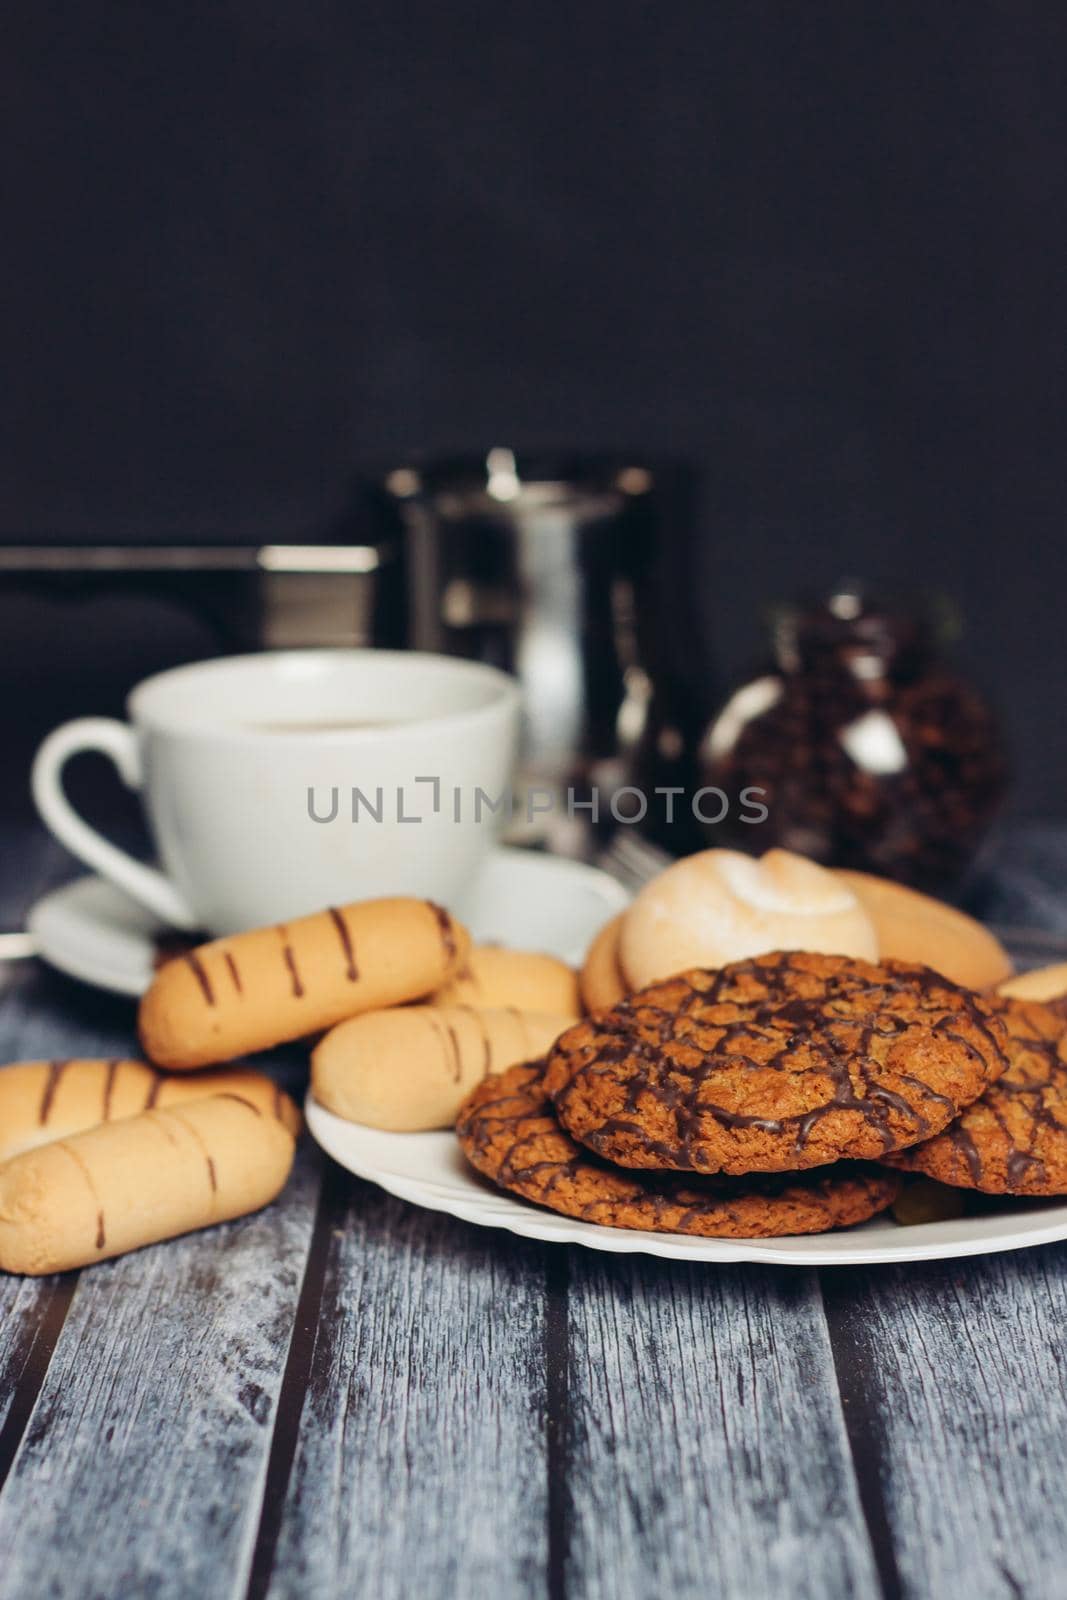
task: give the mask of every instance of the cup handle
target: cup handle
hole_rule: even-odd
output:
[[[144,777],[136,733],[127,724],[108,718],[80,718],[59,726],[45,739],[35,755],[31,773],[31,789],[38,812],[49,830],[77,857],[155,915],[180,928],[195,928],[196,918],[172,883],[160,872],[137,861],[90,827],[69,804],[62,785],[62,771],[67,761],[77,753],[94,750],[111,758],[128,789],[140,789]]]

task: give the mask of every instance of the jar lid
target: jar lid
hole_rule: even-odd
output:
[[[776,658],[782,671],[795,672],[811,666],[839,663],[855,675],[863,677],[862,664],[869,660],[869,676],[921,665],[931,652],[934,633],[929,606],[917,601],[909,605],[893,598],[878,596],[857,582],[844,582],[820,598],[808,598],[779,606],[773,616],[773,639]]]

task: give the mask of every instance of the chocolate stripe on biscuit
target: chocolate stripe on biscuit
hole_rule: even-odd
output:
[[[444,908],[432,901],[426,901],[437,922],[446,954],[450,964],[456,953],[456,944],[454,927],[450,915]]]
[[[200,987],[206,1003],[210,1006],[214,1006],[216,1002],[214,991],[208,973],[196,951],[190,951],[183,958],[186,963],[194,974]]]
[[[461,1050],[456,1032],[452,1024],[448,1023],[446,1027],[451,1046],[454,1068],[453,1073],[454,1081],[458,1083],[462,1076],[462,1065]]]
[[[61,1077],[69,1063],[66,1059],[49,1062],[48,1074],[39,1110],[39,1123],[42,1127],[46,1125],[50,1116]]]
[[[211,1190],[213,1194],[217,1193],[218,1185],[215,1165],[209,1150],[197,1128],[186,1120],[178,1111],[171,1109],[169,1115],[181,1124],[193,1138],[203,1153],[207,1168]]]
[[[79,1154],[65,1140],[59,1140],[58,1144],[73,1161],[80,1171],[89,1191],[96,1214],[97,1227],[94,1248],[99,1251],[105,1249],[106,1237],[104,1213],[99,1194],[89,1169]]]
[[[453,1081],[458,1083],[462,1075],[462,1069],[458,1042],[454,1029],[448,1024],[443,1025],[437,1017],[427,1013],[427,1020],[441,1047],[443,1065],[450,1074]]]
[[[346,976],[349,981],[357,981],[359,976],[350,932],[345,922],[341,911],[334,907],[328,907],[328,913],[337,931],[346,963]]]
[[[305,992],[297,966],[294,953],[288,938],[288,928],[283,925],[278,929],[283,945],[283,957],[290,976],[293,997],[298,998],[304,997]]]
[[[479,1012],[472,1010],[472,1014],[476,1019],[481,1032],[483,1044],[483,1076],[487,1076],[492,1069],[492,1046],[491,1037],[483,1015]]]
[[[234,1091],[220,1091],[213,1098],[223,1098],[235,1101],[250,1110],[258,1117],[262,1115],[261,1109],[244,1096]],[[277,1098],[277,1089],[275,1092]]]
[[[105,1082],[102,1107],[102,1120],[106,1122],[110,1121],[114,1086],[117,1073],[120,1064],[118,1060],[110,1060],[107,1065],[107,1072]]]

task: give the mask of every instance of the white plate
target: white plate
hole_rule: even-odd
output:
[[[452,1132],[409,1134],[388,1133],[345,1122],[308,1097],[305,1109],[310,1130],[317,1141],[341,1166],[404,1200],[482,1226],[498,1228],[522,1236],[617,1253],[639,1252],[668,1258],[709,1262],[758,1261],[803,1266],[863,1265],[960,1257],[1018,1249],[1067,1238],[1067,1205],[1055,1203],[1029,1209],[1009,1202],[992,1214],[901,1227],[889,1217],[879,1217],[859,1227],[827,1234],[746,1241],[709,1239],[610,1228],[565,1217],[494,1189],[467,1165]]]
[[[553,954],[572,962],[579,962],[595,932],[630,900],[627,892],[606,873],[585,865],[520,849],[496,849],[462,901],[453,908],[480,942],[494,941]],[[131,996],[141,995],[151,979],[157,954],[157,941],[170,933],[166,926],[105,880],[92,876],[75,881],[40,900],[29,914],[28,927],[42,958],[63,972],[95,986]]]

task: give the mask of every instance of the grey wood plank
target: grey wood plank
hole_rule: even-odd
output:
[[[544,1253],[540,1247],[402,1204],[363,1184],[353,1184],[331,1240],[317,1341],[275,1556],[271,1600],[312,1595],[375,1596],[375,1600],[450,1600],[457,1595],[512,1598],[543,1593],[548,1559],[544,1354]]]
[[[128,998],[104,993],[63,977],[37,959],[0,963],[0,1063],[21,1059],[127,1055],[138,1054],[135,1035],[135,1003]],[[0,928],[20,929],[30,908],[40,895],[78,875],[78,864],[41,828],[0,823]]]
[[[135,1033],[135,1004],[129,999],[98,993],[51,972],[35,961],[0,969],[0,1063],[30,1059],[133,1056],[141,1055]]]
[[[10,1464],[4,1447],[5,1431],[21,1383],[27,1378],[41,1340],[50,1340],[49,1324],[62,1317],[64,1307],[54,1304],[65,1287],[58,1278],[22,1279],[0,1275],[0,1485]]]
[[[1064,1594],[1067,1539],[1067,1383],[1064,1372],[1064,1329],[1067,1325],[1067,1247],[1055,1245],[1036,1251],[951,1263],[825,1274],[824,1290],[845,1386],[854,1390],[855,1432],[862,1448],[880,1461],[880,1491],[902,1591],[907,1596],[966,1595],[969,1600],[1057,1600]]]
[[[571,1264],[568,1330],[570,1349],[570,1438],[566,1452],[568,1529],[563,1569],[568,1600],[647,1600],[648,1595],[669,1594],[679,1600],[758,1600],[783,1596],[859,1600],[882,1593],[855,1480],[817,1283],[811,1273],[692,1266],[633,1256],[613,1258],[576,1253]]]
[[[239,1596],[247,1583],[278,1397],[313,1224],[321,1164],[306,1148],[285,1198],[259,1215],[101,1265],[81,1276],[62,1334],[0,1500],[0,1598],[23,1600],[43,1593],[57,1598]]]

